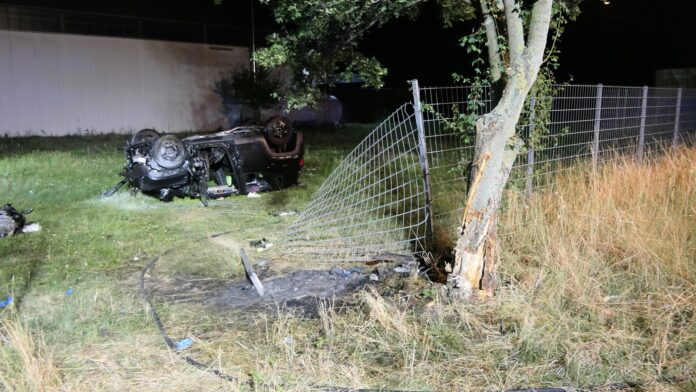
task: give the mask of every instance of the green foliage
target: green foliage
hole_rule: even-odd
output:
[[[463,22],[475,19],[477,18],[477,11],[472,4],[470,0],[438,0],[442,10],[441,13],[445,27],[452,27],[457,22]]]
[[[281,85],[280,80],[271,75],[267,69],[258,67],[255,75],[245,68],[241,67],[223,74],[215,83],[213,90],[221,98],[222,102],[221,111],[227,115],[231,110],[233,105],[241,105],[251,110],[253,114],[254,120],[260,120],[260,111],[271,107],[278,102],[277,93],[280,89]]]
[[[258,63],[267,67],[283,66],[290,71],[292,81],[287,92],[283,96],[291,109],[314,104],[322,95],[321,88],[345,80],[351,80],[355,74],[363,81],[365,87],[381,88],[387,71],[375,58],[366,56],[358,51],[358,43],[366,32],[395,18],[417,15],[417,6],[425,0],[379,0],[337,1],[327,2],[320,0],[261,0],[273,8],[275,20],[283,27],[283,33],[270,35],[266,47],[258,50],[253,54]]]

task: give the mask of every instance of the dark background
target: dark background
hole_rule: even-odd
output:
[[[587,0],[582,6],[582,12],[577,21],[569,25],[561,43],[561,67],[556,78],[562,82],[571,80],[576,83],[598,83],[624,85],[654,85],[656,69],[696,67],[696,34],[693,19],[696,8],[694,0],[613,0],[607,6],[600,0]],[[461,36],[471,31],[473,26],[461,24],[450,28],[443,28],[437,3],[432,1],[422,7],[420,16],[415,20],[402,19],[393,21],[369,34],[362,43],[362,48],[366,53],[376,56],[389,70],[387,87],[405,88],[406,80],[418,77],[423,85],[452,84],[451,73],[469,74],[471,60],[457,42]],[[215,5],[212,0],[139,0],[96,1],[78,0],[5,0],[4,3],[165,19],[223,25],[234,25],[250,31],[250,0],[224,0],[221,5]],[[262,40],[265,32],[276,30],[270,10],[255,2],[256,27]]]

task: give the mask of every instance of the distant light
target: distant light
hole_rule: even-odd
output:
[[[605,5],[609,5],[611,1],[612,0],[602,0],[603,4]]]

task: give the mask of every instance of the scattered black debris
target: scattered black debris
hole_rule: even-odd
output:
[[[28,209],[21,212],[16,209],[10,204],[5,204],[0,210],[0,238],[26,232],[36,232],[41,230],[41,226],[36,223],[27,223],[25,216],[31,213],[33,209]]]
[[[264,238],[260,239],[262,240],[253,240],[249,242],[250,246],[260,251],[266,250],[272,247],[274,245],[273,244],[269,242]]]
[[[113,196],[122,186],[126,184],[128,180],[124,178],[116,184],[100,195],[101,198],[104,198]]]

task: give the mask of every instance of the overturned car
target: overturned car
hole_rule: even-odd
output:
[[[300,172],[304,165],[304,142],[302,133],[294,130],[288,119],[281,116],[271,117],[265,124],[251,124],[212,134],[192,136],[180,139],[173,135],[162,135],[151,129],[144,129],[133,135],[124,148],[126,164],[122,172],[123,180],[104,195],[114,194],[123,184],[129,183],[132,188],[157,197],[164,201],[170,201],[175,196],[199,197],[205,206],[209,198],[279,189],[297,184]],[[209,186],[211,179],[215,185]]]

